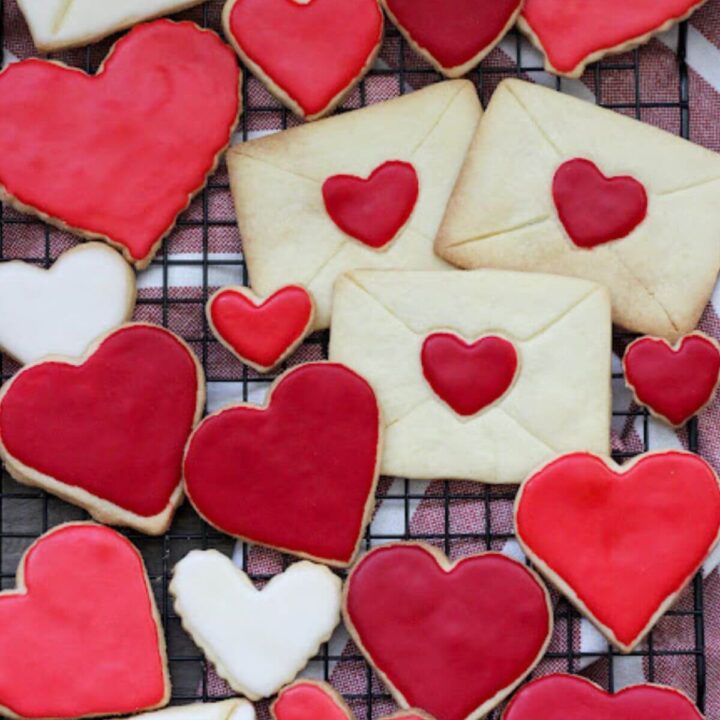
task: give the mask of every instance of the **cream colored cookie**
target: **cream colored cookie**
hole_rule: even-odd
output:
[[[157,711],[136,716],[131,720],[255,720],[255,713],[253,705],[245,699],[233,698],[227,700],[216,702],[196,703],[188,705],[176,706]]]

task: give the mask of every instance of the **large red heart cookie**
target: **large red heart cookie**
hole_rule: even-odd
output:
[[[274,384],[267,408],[245,405],[230,407],[206,418],[194,432],[187,448],[184,468],[186,493],[197,510],[207,521],[225,533],[338,566],[348,565],[354,557],[373,504],[379,464],[380,418],[376,397],[368,383],[345,366],[329,363],[309,363],[290,370]]]
[[[380,547],[365,555],[352,570],[345,587],[344,615],[346,624],[361,650],[378,671],[401,706],[421,708],[438,720],[463,720],[482,717],[503,700],[535,666],[545,652],[552,631],[552,614],[547,592],[536,576],[523,565],[501,554],[489,553],[471,556],[452,564],[436,549],[418,543],[400,543]]]
[[[685,337],[674,347],[661,338],[643,337],[633,342],[627,349],[623,359],[626,382],[633,391],[638,403],[649,408],[652,413],[675,427],[682,426],[711,402],[720,381],[720,349],[715,341],[700,332]]]
[[[89,511],[99,520],[113,524],[127,525],[154,535],[165,531],[181,498],[181,466],[185,443],[202,410],[205,395],[202,371],[191,350],[173,334],[159,326],[136,324],[124,326],[110,333],[78,361],[45,360],[25,368],[3,387],[0,397],[0,454],[14,477],[24,483],[39,486]]]
[[[696,572],[720,535],[720,491],[717,478],[711,467],[699,457],[689,453],[670,451],[646,454],[619,469],[608,460],[586,453],[571,453],[552,461],[524,482],[517,496],[515,510],[516,534],[526,552],[543,574],[596,623],[610,641],[626,652],[638,644]]]
[[[237,0],[228,0],[223,15],[225,32],[248,67],[266,83],[272,92],[295,112],[310,121],[331,111],[371,66],[381,43],[383,31],[383,15],[376,0]]]
[[[33,59],[10,65],[0,76],[0,93],[4,99],[0,116],[0,196],[9,197],[21,210],[30,211],[85,236],[102,238],[117,246],[139,269],[147,266],[164,236],[215,167],[217,157],[227,146],[239,112],[239,68],[231,50],[214,34],[187,22],[181,23],[161,20],[137,27],[117,43],[98,74],[92,77],[57,63]]]
[[[648,199],[644,186],[634,178],[626,176],[606,178],[594,163],[585,159],[573,159],[563,164],[556,172],[553,183],[553,196],[558,215],[572,242],[578,247],[588,249],[615,240],[627,237],[647,217]]]
[[[546,55],[546,68],[552,72],[578,78],[589,63],[598,60],[607,53],[622,52],[645,42],[654,34],[666,30],[673,24],[687,17],[703,4],[706,0],[635,0],[628,2],[621,0],[585,0],[581,2],[569,2],[565,0],[526,0],[520,21],[520,27]]]
[[[86,716],[130,714],[163,706],[169,698],[170,688],[166,670],[164,642],[152,594],[141,556],[128,540],[111,529],[89,523],[62,525],[40,538],[25,554],[18,572],[18,589],[0,594],[0,713],[21,718],[77,718]]]
[[[440,71],[449,77],[459,77],[467,73],[487,55],[514,25],[523,5],[523,0],[382,0],[390,17],[412,45]]]
[[[702,715],[688,698],[681,692],[672,688],[655,685],[640,685],[628,687],[611,695],[584,678],[570,675],[556,674],[536,679],[520,689],[506,709],[501,720],[703,720]]]
[[[427,337],[423,344],[421,358],[424,376],[437,395],[449,405],[459,415],[470,416],[491,405],[503,396],[510,388],[517,374],[519,362],[517,352],[512,343],[498,336],[485,336],[471,345],[452,333],[436,333]]]

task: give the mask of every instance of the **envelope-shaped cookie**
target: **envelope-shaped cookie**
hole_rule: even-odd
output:
[[[523,81],[509,80],[499,85],[473,143],[435,246],[441,256],[462,268],[489,267],[573,275],[605,284],[610,289],[614,321],[631,330],[673,340],[694,329],[713,290],[720,264],[720,156],[673,135],[611,111]]]
[[[316,306],[315,328],[325,328],[329,324],[333,283],[340,274],[357,268],[442,270],[450,267],[433,253],[433,243],[482,111],[473,84],[467,81],[443,82],[390,101],[235,146],[227,154],[227,163],[252,289],[262,298],[289,284],[302,285],[313,295]]]
[[[420,479],[460,479],[499,483],[519,483],[536,467],[559,454],[580,449],[606,454],[609,450],[611,327],[609,295],[603,286],[583,280],[549,275],[483,270],[471,272],[354,271],[338,279],[335,292],[330,349],[331,360],[347,364],[371,382],[381,405],[385,430],[382,474]]]

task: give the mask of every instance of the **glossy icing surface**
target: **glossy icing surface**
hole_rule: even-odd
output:
[[[5,99],[0,117],[0,184],[19,202],[77,229],[108,238],[122,246],[134,262],[144,260],[187,204],[190,195],[203,185],[218,153],[227,145],[239,109],[238,84],[240,75],[233,52],[214,33],[203,31],[192,24],[161,20],[136,27],[118,42],[98,75],[91,76],[44,60],[32,59],[13,64],[0,74],[0,92]]]
[[[512,384],[518,370],[518,354],[512,343],[498,336],[486,336],[471,344],[451,333],[436,333],[427,337],[422,347],[421,358],[424,376],[437,395],[457,413],[463,416],[471,416],[493,403],[505,394]]]
[[[551,462],[525,482],[516,510],[516,529],[525,546],[569,586],[600,624],[612,631],[621,643],[628,646],[642,633],[664,601],[680,590],[709,552],[720,530],[720,491],[712,469],[699,456],[671,451],[645,456],[623,473],[616,472],[598,457],[584,453],[569,454]]]
[[[336,697],[322,685],[300,681],[284,689],[279,695],[273,706],[273,714],[276,720],[352,720],[347,714],[344,707],[338,704]]]
[[[347,613],[372,662],[412,706],[425,710],[438,720],[464,720],[488,700],[526,674],[535,662],[549,634],[550,619],[545,592],[525,567],[505,556],[493,553],[469,557],[447,572],[430,552],[421,545],[395,545],[378,549],[363,557],[353,570],[347,584]]]
[[[50,717],[71,718],[92,714],[124,714],[140,711],[161,703],[165,692],[163,661],[158,642],[158,632],[142,560],[129,541],[109,528],[87,524],[66,526],[41,538],[26,555],[24,565],[25,593],[4,593],[0,597],[0,705],[23,717],[32,718]]]
[[[576,158],[562,164],[556,172],[553,183],[553,197],[559,217],[572,242],[578,247],[589,249],[602,244],[627,237],[647,217],[648,199],[644,186],[634,178],[626,176],[610,178],[605,177],[597,166],[589,160]]]
[[[328,178],[323,185],[323,196],[327,212],[333,221],[342,231],[373,249],[381,249],[391,242],[409,219],[416,205],[419,193],[419,182],[416,170],[409,162],[389,161],[376,168],[367,179],[346,175],[338,175]]]
[[[273,389],[270,407],[236,406],[203,420],[191,439],[185,463],[186,492],[198,511],[211,523],[227,533],[265,544],[336,562],[350,561],[362,529],[366,504],[375,484],[379,436],[379,411],[373,391],[361,377],[342,365],[327,363],[305,364],[285,374]]]
[[[175,336],[159,327],[130,325],[110,334],[83,364],[78,366],[57,361],[47,361],[31,366],[16,376],[0,403],[0,439],[9,454],[24,465],[71,487],[79,488],[138,515],[150,517],[163,511],[180,482],[183,448],[192,428],[199,392],[196,365],[189,351]]]

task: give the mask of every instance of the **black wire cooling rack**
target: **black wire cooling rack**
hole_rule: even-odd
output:
[[[226,175],[222,167],[180,221],[146,273],[154,273],[154,286],[141,290],[135,317],[167,326],[187,339],[201,360],[211,389],[225,385],[237,401],[249,399],[257,385],[268,381],[231,359],[211,336],[202,310],[218,274],[235,282],[247,282],[240,238],[235,224]],[[381,483],[382,502],[398,504],[404,521],[398,533],[387,532],[373,523],[366,536],[366,546],[388,539],[424,539],[450,551],[497,549],[513,536],[493,524],[496,509],[510,506],[515,490],[441,481],[434,483],[426,494],[412,482]],[[128,533],[145,557],[167,635],[174,704],[221,697],[208,681],[210,670],[174,614],[167,589],[171,569],[190,549],[214,547],[230,555],[235,542],[206,526],[185,503],[167,535],[154,538]],[[676,61],[670,70],[677,79],[677,92],[648,99],[641,89],[642,49],[593,66],[584,78],[601,104],[645,120],[661,112],[684,138],[689,136],[689,81],[685,60],[687,28],[681,25]],[[83,512],[39,491],[15,484],[4,471],[0,488],[0,588],[14,587],[17,562],[28,545],[49,528],[64,521],[86,518]],[[703,584],[697,577],[684,604],[670,612],[668,617],[689,627],[686,644],[668,643],[658,628],[633,655],[642,659],[648,680],[662,682],[666,663],[682,663],[683,676],[692,678],[688,689],[701,710],[705,710],[706,686]],[[387,28],[382,62],[350,96],[340,111],[364,105],[370,100],[391,96],[441,79],[420,61],[392,27]],[[0,259],[23,259],[47,267],[64,250],[76,242],[70,236],[0,205]],[[325,647],[311,665],[318,676],[354,674],[355,681],[346,697],[360,720],[373,718],[394,708],[386,691],[356,650],[338,651]],[[485,104],[494,86],[504,77],[522,75],[536,80],[542,71],[519,36],[511,35],[503,53],[495,53],[471,75]],[[246,140],[251,132],[297,124],[296,120],[247,76],[243,92],[245,109],[238,129],[239,139]],[[577,673],[590,653],[579,652],[576,639],[581,618],[562,600],[556,610],[556,624],[565,640],[549,654],[559,669]],[[412,507],[424,500],[443,507],[441,531],[417,533],[411,525]],[[110,40],[88,48],[52,56],[93,72],[107,52]],[[214,0],[180,16],[218,30],[222,1]],[[613,671],[619,656],[609,649],[593,667],[593,678],[613,690]],[[327,356],[327,334],[312,336],[289,364]],[[641,440],[647,450],[649,433],[647,413],[632,409],[613,412],[620,423],[642,418]],[[262,582],[271,575],[266,557],[255,572],[247,546],[241,552],[253,579]],[[605,102],[606,90],[622,84],[632,101],[619,103]],[[0,0],[0,48],[3,40],[3,19],[9,18],[14,0]],[[474,506],[482,519],[476,523],[457,522],[458,513]],[[0,381],[6,380],[18,369],[11,361],[0,357]],[[698,450],[698,430],[693,422],[688,433],[690,450]],[[292,560],[276,556],[274,568],[276,572]],[[622,375],[613,375],[614,389],[622,388]],[[617,333],[618,348],[630,338]],[[564,89],[565,81],[553,80],[558,90]],[[259,707],[260,717],[266,716],[267,706]],[[629,457],[632,453],[618,453],[616,457]]]

